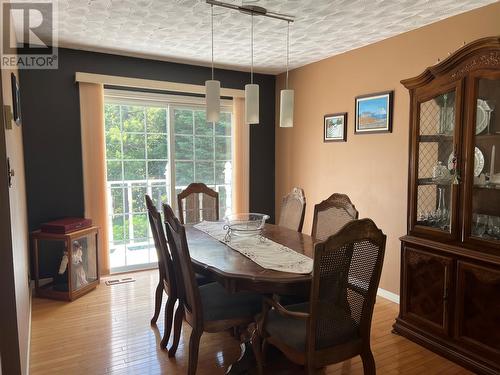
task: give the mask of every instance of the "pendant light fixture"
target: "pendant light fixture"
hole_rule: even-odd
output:
[[[206,109],[206,118],[207,122],[215,122],[219,121],[220,115],[220,81],[214,79],[214,22],[213,5],[211,5],[211,80],[207,80],[205,83]]]
[[[251,17],[251,83],[245,85],[245,122],[248,124],[259,124],[259,86],[253,83],[253,48],[254,26],[254,14],[252,10]]]
[[[288,88],[289,78],[289,49],[290,21],[287,24],[287,34],[286,57],[286,85],[284,90],[281,90],[280,101],[280,127],[293,127],[294,103],[294,90]]]

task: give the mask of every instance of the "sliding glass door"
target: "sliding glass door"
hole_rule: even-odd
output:
[[[105,100],[106,155],[109,226],[109,234],[110,264],[111,272],[121,272],[154,267],[157,263],[156,253],[149,226],[144,196],[148,193],[160,210],[162,201],[171,204],[176,210],[175,195],[192,182],[203,182],[220,193],[220,216],[224,217],[231,209],[232,168],[231,163],[231,129],[232,115],[229,107],[225,108],[218,123],[206,123],[204,107],[197,101],[182,103],[175,101],[170,102],[168,96],[116,93],[110,95],[108,91]]]

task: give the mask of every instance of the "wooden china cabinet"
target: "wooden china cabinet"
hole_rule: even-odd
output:
[[[479,373],[500,374],[500,36],[477,40],[461,48],[445,60],[427,69],[417,77],[401,81],[410,92],[410,134],[408,212],[408,234],[402,238],[400,312],[394,327],[395,331],[412,340]]]

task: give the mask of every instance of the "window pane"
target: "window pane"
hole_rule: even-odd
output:
[[[128,239],[128,233],[126,229],[126,223],[125,219],[123,215],[115,215],[117,216],[113,216],[112,220],[113,224],[113,241],[117,242],[118,241],[123,241],[127,239]]]
[[[146,186],[140,186],[134,185],[136,186],[132,186],[132,212],[136,213],[139,212],[146,212],[145,197],[146,193],[147,195],[147,190]]]
[[[214,156],[213,137],[195,137],[195,152],[196,160],[213,160]]]
[[[216,160],[230,160],[231,158],[231,138],[229,137],[216,137],[215,140],[215,156]]]
[[[174,109],[174,117],[175,125],[174,123],[175,134],[193,134],[193,110],[184,110]]]
[[[107,180],[110,181],[122,181],[122,162],[120,161],[107,161]]]
[[[123,147],[124,159],[145,159],[145,136],[142,134],[131,134],[123,133]]]
[[[142,239],[147,240],[148,234],[148,223],[147,214],[134,214],[133,217],[133,235],[135,240]]]
[[[106,133],[106,159],[121,159],[122,155],[121,148],[121,133],[118,129],[114,128],[107,132]]]
[[[105,117],[105,127],[106,131],[115,130],[120,131],[120,106],[118,105],[106,104],[105,107],[104,111]]]
[[[146,162],[144,161],[124,161],[124,179],[127,180],[145,180],[146,176]]]
[[[147,139],[147,145],[148,159],[168,159],[168,139],[166,134],[148,134]]]
[[[144,132],[144,107],[136,106],[121,106],[123,127],[123,131],[128,132]]]
[[[146,117],[147,131],[155,133],[167,133],[166,110],[166,108],[162,108],[146,107]]]
[[[196,182],[202,182],[208,185],[210,185],[214,184],[214,163],[212,162],[196,162],[195,165],[196,170],[195,171],[195,178]]]
[[[112,203],[111,201],[112,207],[112,213],[115,214],[121,214],[124,212],[123,207],[123,188],[121,187],[116,187],[118,188],[113,187],[112,189],[111,187],[111,195]]]
[[[194,113],[195,129],[195,133],[198,135],[208,135],[213,136],[213,123],[207,122],[206,121],[206,116],[204,111],[195,111]]]
[[[175,162],[175,170],[176,186],[186,186],[193,182],[194,182],[194,167],[193,162]]]
[[[168,162],[166,161],[149,161],[148,164],[148,179],[157,179],[166,180],[167,178],[167,172],[168,174],[167,168]]]
[[[157,208],[157,209],[161,210],[162,208],[162,203],[168,203],[168,196],[167,194],[168,190],[168,186],[165,184],[152,184],[151,193],[151,198]]]
[[[218,193],[219,191],[219,215],[222,219],[223,218],[226,216],[227,198],[228,198],[227,195],[226,187],[224,186],[219,186]]]
[[[215,134],[220,136],[222,135],[226,136],[230,136],[231,134],[231,114],[227,112],[221,112],[220,115],[220,120],[216,124],[215,130]]]
[[[193,136],[179,136],[175,135],[175,158],[178,160],[193,160]]]
[[[215,163],[215,183],[218,184],[224,184],[231,183],[232,179],[232,175],[231,162],[218,161],[216,162]]]

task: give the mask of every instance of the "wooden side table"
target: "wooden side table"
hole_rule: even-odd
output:
[[[37,296],[69,301],[76,299],[96,288],[100,281],[98,258],[98,243],[99,227],[92,226],[87,228],[64,234],[49,233],[38,230],[31,233],[33,243],[35,262],[35,290]],[[40,279],[40,261],[45,251],[58,251],[61,255],[61,260],[58,269],[54,269],[51,276]],[[60,242],[58,246],[53,242]]]

